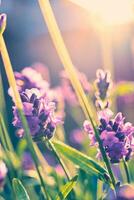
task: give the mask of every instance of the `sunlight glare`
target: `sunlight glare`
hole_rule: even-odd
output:
[[[134,0],[70,0],[73,2],[89,11],[90,11],[90,13],[96,16],[103,24],[108,25],[124,24],[129,22],[132,21],[132,20],[134,16],[133,11],[134,13]]]

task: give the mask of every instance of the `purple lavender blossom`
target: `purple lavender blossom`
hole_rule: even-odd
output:
[[[38,71],[31,67],[26,67],[19,73],[20,72],[15,72],[15,77],[18,89],[20,93],[25,91],[26,89],[30,89],[35,88],[39,89],[42,94],[45,94],[49,87],[49,83],[45,80],[43,79],[41,74],[37,72]],[[11,87],[9,90],[9,95],[13,97],[13,93]]]
[[[47,94],[48,94],[49,98],[50,99],[52,99],[50,100],[56,104],[56,106],[55,115],[58,116],[60,116],[63,120],[65,116],[65,112],[64,110],[65,106],[64,99],[62,91],[62,88],[60,87],[56,87],[51,89],[50,89]]]
[[[49,84],[51,80],[50,81],[50,76],[49,72],[48,67],[43,64],[44,63],[37,62],[33,64],[32,63],[32,67],[36,72],[37,70],[37,73],[41,74],[42,79],[47,81]]]
[[[56,115],[61,116],[59,117],[64,118],[65,114],[64,109],[64,100],[62,92],[61,87],[50,88],[49,82],[50,78],[49,77],[49,73],[46,67],[44,67],[44,65],[40,63],[36,63],[31,67],[27,67],[23,69],[19,74],[19,72],[15,72],[15,76],[17,85],[19,92],[20,93],[24,92],[27,89],[37,88],[43,96],[44,94],[45,96],[46,92],[50,100],[54,102],[56,105]],[[13,92],[11,88],[9,88],[8,92],[9,94],[13,99],[14,102],[14,97]],[[21,129],[19,132],[20,136],[22,132],[22,130]],[[30,106],[31,105],[27,106],[30,107]],[[58,96],[57,94],[58,92]]]
[[[72,106],[77,105],[78,105],[78,101],[73,88],[68,77],[67,73],[64,71],[62,71],[61,74],[61,82],[62,92],[65,100],[68,104]],[[91,85],[89,83],[85,74],[81,72],[77,71],[78,76],[81,83],[86,94],[87,94],[88,96],[89,92],[91,92]]]
[[[24,113],[28,122],[32,137],[35,139],[38,137],[42,137],[43,136],[49,139],[52,137],[56,128],[57,124],[61,123],[61,120],[57,117],[55,117],[55,103],[50,101],[46,95],[42,96],[39,90],[34,88],[30,90],[28,89],[27,88],[24,92],[20,93],[21,98],[23,103]],[[17,134],[20,138],[21,137],[24,135],[24,132],[21,121],[19,117],[17,108],[14,105],[13,110],[14,117],[13,121],[13,125],[17,128]]]
[[[134,135],[133,137],[134,131],[134,126],[132,126],[132,124],[128,122],[125,122],[125,118],[123,117],[122,113],[118,113],[115,117],[116,118],[112,118],[112,112],[108,109],[101,111],[98,113],[99,115],[100,124],[98,128],[99,134],[100,132],[100,137],[103,143],[104,148],[112,163],[118,163],[123,158],[125,158],[126,161],[129,160],[132,155],[134,151]],[[84,125],[84,129],[87,133],[88,132],[90,140],[92,145],[96,145],[97,146],[98,144],[93,133],[93,130],[89,122],[85,120]],[[100,151],[99,154],[97,155],[100,155]]]
[[[96,94],[97,100],[99,97],[102,101],[103,100],[108,96],[108,91],[111,85],[110,74],[109,72],[104,72],[103,70],[99,69],[99,71],[98,69],[96,73],[97,79],[95,82],[98,90],[98,92]]]
[[[105,198],[105,199],[112,200],[133,200],[134,198],[134,185],[126,184],[124,185],[119,186],[119,187],[117,191],[117,196],[115,197],[114,191],[110,189],[106,197]]]
[[[0,163],[0,187],[3,187],[5,178],[7,174],[8,171],[6,166],[4,162],[1,160]]]

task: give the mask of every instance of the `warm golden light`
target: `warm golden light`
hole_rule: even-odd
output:
[[[112,25],[128,23],[128,22],[132,21],[133,17],[134,17],[133,10],[134,1],[132,0],[71,0],[71,1],[84,8],[90,11],[90,13],[97,17],[98,21],[106,25]]]
[[[110,25],[119,24],[123,24],[128,22],[132,20],[133,18],[133,10],[132,1],[130,0],[96,0],[94,1],[96,5],[95,5],[94,9],[96,13],[105,24]]]

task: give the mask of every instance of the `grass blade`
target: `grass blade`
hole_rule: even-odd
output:
[[[79,80],[74,66],[71,60],[70,56],[66,47],[60,31],[57,23],[52,9],[50,4],[49,0],[44,0],[46,1],[40,0],[38,0],[42,14],[46,23],[50,34],[58,54],[63,65],[69,76],[71,82],[79,101],[83,111],[87,119],[90,120],[91,123],[95,133],[96,139],[98,142],[101,153],[106,166],[112,182],[113,187],[115,188],[116,186],[116,180],[113,173],[109,160],[106,153],[99,135],[99,133],[96,127],[96,123],[94,122],[95,118],[97,123],[97,116],[94,107],[92,106],[92,102],[87,99],[86,95]]]
[[[67,158],[82,169],[87,173],[94,175],[95,175],[100,179],[110,183],[108,177],[109,177],[107,172],[104,168],[91,158],[87,156],[75,149],[61,142],[57,141],[53,141],[53,143],[58,152],[65,156]]]
[[[61,190],[57,196],[55,200],[64,200],[68,195],[74,187],[75,186],[77,181],[78,175],[76,175],[76,176],[72,178],[69,182],[64,185]]]
[[[16,198],[16,200],[30,200],[29,196],[26,190],[19,179],[14,178],[12,182],[13,187]]]
[[[30,131],[25,115],[23,111],[23,106],[18,89],[16,83],[15,77],[14,76],[13,69],[11,63],[6,46],[3,36],[1,34],[0,39],[0,45],[2,60],[4,64],[5,69],[9,84],[10,84],[10,86],[13,90],[15,104],[18,110],[18,113],[20,118],[22,122],[22,123],[25,133],[26,140],[31,154],[34,162],[35,164],[36,169],[41,183],[43,191],[44,191],[44,196],[46,196],[48,200],[50,199],[48,194],[46,188],[45,182],[42,176],[42,169],[40,165],[40,163],[37,156],[35,151],[34,148],[31,136]]]

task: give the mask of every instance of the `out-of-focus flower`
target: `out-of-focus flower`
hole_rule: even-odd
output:
[[[36,70],[31,67],[26,67],[19,73],[20,72],[15,72],[15,77],[18,89],[20,93],[25,91],[26,89],[30,89],[35,88],[39,89],[42,94],[45,94],[47,91],[49,87],[49,83],[45,80],[43,79],[41,74],[36,71]],[[11,87],[9,90],[9,95],[13,97],[13,93]]]
[[[37,62],[33,64],[32,63],[32,68],[37,71],[37,73],[41,74],[43,80],[46,80],[49,84],[50,82],[50,76],[48,68],[42,63],[38,62]]]
[[[64,71],[62,71],[61,74],[61,83],[62,91],[65,101],[72,106],[77,105],[78,105],[78,101],[73,88],[68,77],[67,73]],[[86,94],[89,94],[91,90],[91,86],[87,79],[86,75],[84,73],[77,71],[78,77]]]
[[[108,97],[110,86],[111,88],[111,84],[110,73],[108,72],[104,72],[104,71],[100,69],[98,70],[97,70],[96,74],[97,78],[95,82],[97,87],[98,92],[97,90],[96,94],[97,100],[99,97],[102,101],[103,100]]]
[[[71,131],[69,135],[69,143],[74,147],[80,149],[82,146],[82,142],[83,144],[85,137],[84,139],[84,135],[81,129],[75,129]]]
[[[129,200],[133,200],[134,198],[134,186],[130,185],[124,185],[120,187],[118,195],[118,200],[125,199]]]
[[[117,194],[116,198],[115,195],[113,191],[113,190],[110,189],[110,190],[104,199],[107,200],[133,200],[134,198],[134,186],[129,184],[124,184],[126,185],[119,186],[118,191],[117,189]]]
[[[62,88],[60,87],[56,87],[51,89],[50,89],[48,93],[49,98],[51,101],[55,103],[56,107],[55,114],[56,115],[60,116],[63,120],[65,116],[65,114],[64,110],[65,106],[64,99],[62,91]]]
[[[5,13],[1,13],[3,14],[0,14],[0,33],[1,35],[4,31],[6,27],[6,25],[7,15]]]
[[[33,160],[30,153],[29,152],[25,152],[23,155],[22,162],[22,166],[23,170],[27,170],[25,171],[30,170],[31,170],[35,168]]]
[[[108,109],[101,111],[98,113],[99,115],[100,124],[98,128],[99,134],[106,152],[109,157],[111,162],[113,163],[117,163],[123,158],[125,158],[127,162],[127,160],[129,160],[134,151],[134,135],[133,137],[134,131],[134,126],[132,126],[132,124],[128,122],[124,123],[125,118],[123,117],[122,113],[118,113],[115,117],[116,118],[112,118],[112,114],[109,109]],[[98,144],[95,138],[92,127],[88,121],[85,121],[84,124],[84,129],[87,133],[88,132],[90,140],[92,145],[94,145],[98,146]]]
[[[70,134],[70,141],[71,139],[73,143],[74,142],[78,144],[82,144],[81,143],[83,139],[83,135],[81,129],[77,129],[73,130]]]
[[[0,161],[0,187],[3,187],[6,176],[8,171],[6,166],[4,162],[1,160]]]
[[[48,70],[43,64],[39,63],[36,63],[31,66],[33,67],[26,67],[19,73],[20,72],[15,72],[15,77],[18,89],[20,93],[24,92],[27,89],[37,88],[43,96],[44,94],[45,96],[46,92],[50,100],[56,104],[56,111],[55,109],[56,114],[62,118],[64,118],[65,114],[64,109],[64,100],[61,87],[50,88],[50,84],[49,83],[50,79]],[[13,92],[11,88],[10,87],[8,92],[9,94],[13,99],[14,102],[14,97]],[[20,135],[22,131],[20,129]]]
[[[29,127],[33,138],[40,137],[44,136],[45,137],[49,139],[52,137],[56,128],[57,124],[61,123],[61,119],[57,117],[55,117],[55,103],[51,101],[49,101],[49,99],[46,95],[42,96],[39,90],[34,88],[30,90],[28,89],[21,93],[20,92],[21,98],[23,103],[24,113],[28,122]],[[24,132],[21,121],[19,117],[17,108],[15,107],[13,107],[13,115],[14,113],[13,125],[18,129],[17,132],[18,136],[22,137],[24,134]]]
[[[62,177],[65,177],[65,173],[63,169],[60,164],[58,164],[55,166],[55,170],[58,175]]]

